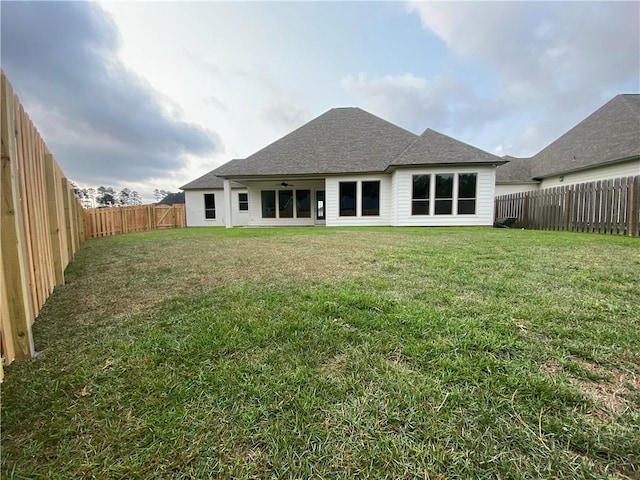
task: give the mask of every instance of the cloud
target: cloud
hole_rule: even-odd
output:
[[[447,47],[447,60],[441,72],[433,77],[419,76],[411,72],[400,75],[372,76],[364,74],[343,77],[342,86],[373,112],[418,133],[428,126],[467,141],[496,152],[511,148],[507,153],[515,155],[531,155],[545,146],[618,93],[639,91],[640,85],[640,56],[637,51],[640,38],[640,3],[608,2],[410,2],[407,10],[418,15],[425,29],[435,34]]]
[[[409,9],[418,14],[424,27],[437,35],[457,58],[490,66],[500,79],[500,96],[511,103],[522,104],[543,101],[556,107],[574,109],[588,96],[593,97],[592,104],[599,104],[615,93],[627,89],[637,90],[640,71],[640,57],[637,52],[640,38],[640,4],[636,2],[492,2],[471,3],[411,2]]]
[[[96,3],[82,2],[3,2],[1,22],[2,48],[2,67],[62,168],[76,181],[92,184],[132,182],[165,175],[183,167],[186,155],[209,155],[220,149],[220,142],[215,133],[181,120],[176,106],[156,92],[147,82],[125,67],[117,55],[121,40],[113,20]]]
[[[427,127],[446,132],[456,129],[460,130],[460,119],[464,118],[464,128],[476,128],[481,124],[496,118],[500,111],[497,105],[482,102],[471,88],[450,75],[439,75],[430,79],[409,73],[401,75],[389,75],[379,78],[372,78],[363,73],[356,75],[348,75],[342,81],[342,87],[359,99],[364,108],[414,132],[421,133]]]

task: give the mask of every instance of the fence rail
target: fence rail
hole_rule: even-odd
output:
[[[63,173],[18,99],[5,75],[0,73],[1,144],[0,196],[1,200],[0,269],[2,273],[0,287],[0,351],[6,365],[18,358],[27,358],[34,354],[32,325],[44,303],[55,287],[64,283],[64,270],[86,238],[85,217],[81,206]],[[3,372],[0,365],[0,381]]]
[[[156,229],[173,228],[181,228],[186,226],[185,204],[176,204],[174,205],[147,205],[90,209],[86,211],[88,236],[92,238],[116,235],[127,233],[138,232]]]
[[[499,196],[495,200],[495,210],[496,218],[505,217],[516,217],[523,228],[547,230],[560,230],[624,235],[633,236],[640,236],[640,176],[634,176],[566,186]]]

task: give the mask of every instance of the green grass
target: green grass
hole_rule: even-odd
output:
[[[640,478],[640,240],[631,238],[584,234],[491,229],[303,228],[299,229],[181,229],[90,240],[66,270],[66,285],[55,290],[33,328],[39,357],[8,366],[2,390],[2,478],[428,478]]]

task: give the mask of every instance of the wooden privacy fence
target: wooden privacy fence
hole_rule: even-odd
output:
[[[177,204],[173,205],[146,205],[90,209],[86,211],[88,236],[92,238],[116,235],[128,233],[167,228],[180,228],[186,226],[185,204]]]
[[[27,358],[34,354],[32,325],[42,306],[55,287],[64,283],[64,270],[86,238],[84,212],[68,182],[12,89],[5,75],[1,73],[1,93],[0,97],[1,119],[1,151],[0,192],[1,202],[0,269],[2,273],[0,288],[0,340],[1,354],[6,365],[17,358]],[[2,376],[2,369],[0,365],[0,380]]]
[[[640,236],[640,176],[635,176],[552,188],[535,191],[498,196],[495,200],[495,217],[518,217],[519,225],[525,228],[548,230],[559,230],[613,234],[633,236]]]

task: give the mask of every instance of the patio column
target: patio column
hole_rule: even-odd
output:
[[[226,228],[232,228],[233,224],[232,217],[232,191],[229,179],[224,179],[224,222]]]

